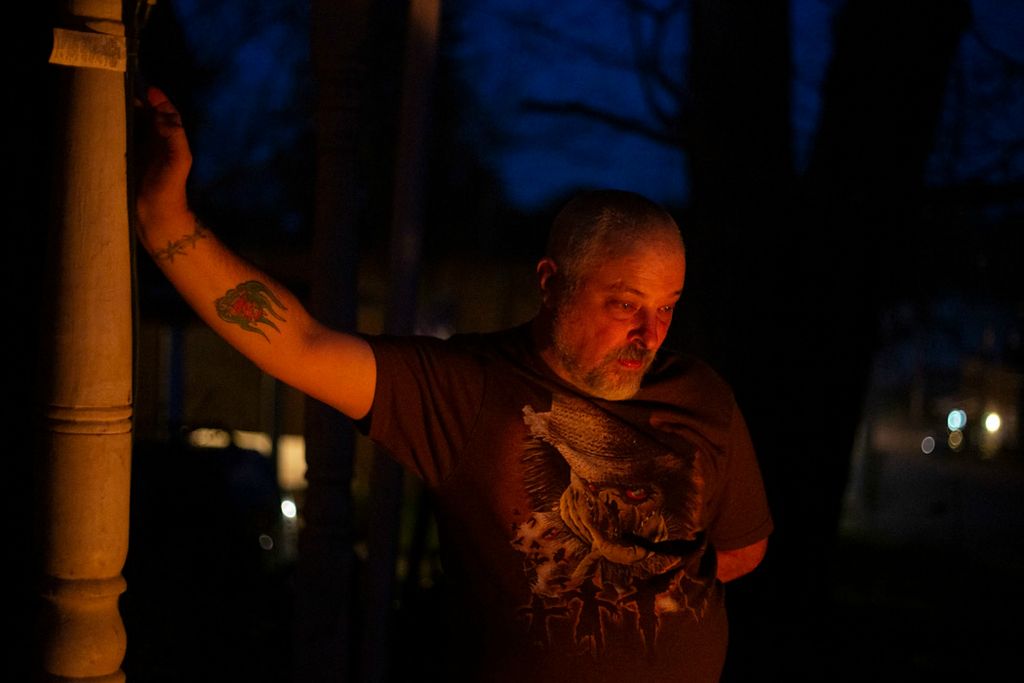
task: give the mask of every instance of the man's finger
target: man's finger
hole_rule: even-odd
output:
[[[146,101],[151,107],[156,108],[165,103],[173,108],[173,105],[163,91],[153,85],[146,88]]]
[[[173,134],[176,129],[182,129],[181,116],[173,104],[162,91],[157,88],[150,86],[146,93],[146,100],[155,124],[161,136],[166,137]]]

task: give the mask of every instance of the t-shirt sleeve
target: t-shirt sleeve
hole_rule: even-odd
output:
[[[456,464],[480,411],[485,381],[483,362],[479,357],[461,350],[453,343],[429,337],[380,337],[367,337],[375,356],[377,373],[374,399],[370,414],[360,422],[360,429],[408,470],[423,479],[428,486],[434,487],[444,480]]]
[[[717,513],[710,527],[710,540],[718,550],[733,550],[747,546],[767,537],[774,528],[760,471],[747,426],[740,410],[734,403],[728,433],[728,465]]]

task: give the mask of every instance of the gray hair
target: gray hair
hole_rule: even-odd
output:
[[[547,246],[547,256],[555,262],[562,272],[568,292],[573,291],[594,263],[625,247],[645,241],[670,239],[683,246],[678,226],[670,214],[660,205],[636,193],[619,190],[596,190],[581,193],[568,202],[555,217]]]

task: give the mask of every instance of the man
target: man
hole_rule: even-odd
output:
[[[621,680],[624,675],[664,681],[715,681],[720,676],[728,636],[722,584],[752,570],[763,557],[772,523],[745,423],[726,384],[698,360],[659,352],[683,288],[686,256],[676,223],[663,209],[636,194],[614,191],[587,192],[566,205],[555,221],[546,255],[536,267],[543,304],[534,320],[518,328],[494,334],[457,336],[451,340],[356,336],[324,328],[286,290],[230,253],[190,213],[184,191],[191,156],[175,110],[155,89],[147,94],[158,145],[138,191],[139,240],[195,310],[223,337],[270,374],[345,413],[430,488],[436,499],[447,581],[452,588],[452,663],[472,680]]]

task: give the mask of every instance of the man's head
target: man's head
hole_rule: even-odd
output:
[[[568,203],[555,219],[546,255],[537,266],[543,304],[539,320],[545,329],[541,355],[559,376],[593,396],[614,400],[630,398],[639,388],[643,376],[665,338],[675,304],[681,294],[685,272],[685,252],[676,222],[663,208],[636,194],[622,191],[606,190],[584,193]]]

